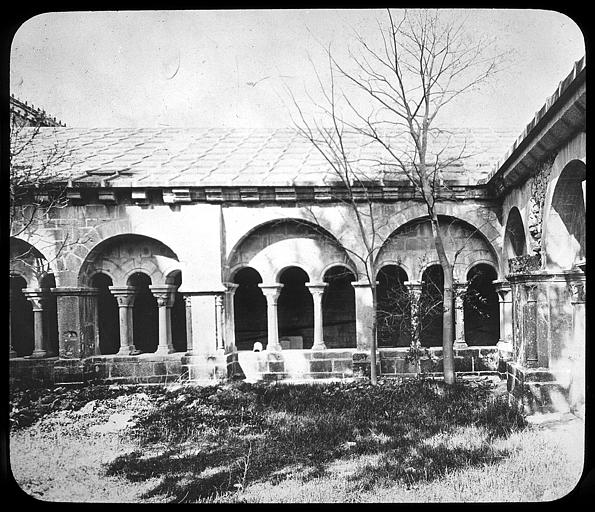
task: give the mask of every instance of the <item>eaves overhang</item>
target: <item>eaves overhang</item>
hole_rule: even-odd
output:
[[[571,73],[560,83],[556,91],[536,114],[505,156],[501,163],[497,165],[486,181],[489,190],[497,197],[502,196],[509,189],[521,184],[536,171],[540,163],[555,152],[576,134],[586,130],[586,78],[585,57],[576,62]]]

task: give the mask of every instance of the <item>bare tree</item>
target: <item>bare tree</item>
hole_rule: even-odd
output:
[[[374,210],[371,184],[396,176],[404,176],[423,200],[431,227],[435,248],[444,276],[442,308],[443,320],[442,342],[443,346],[444,380],[448,384],[454,383],[453,322],[453,263],[448,255],[436,206],[439,193],[445,190],[444,173],[470,156],[464,143],[454,146],[452,133],[439,124],[439,114],[445,106],[490,78],[496,71],[504,56],[491,54],[491,47],[485,39],[473,40],[466,36],[463,21],[447,20],[437,11],[406,11],[397,22],[389,9],[385,26],[378,22],[379,46],[376,50],[371,42],[356,33],[358,52],[349,51],[351,69],[337,61],[329,47],[326,51],[329,64],[328,84],[317,74],[324,101],[316,104],[324,119],[309,121],[294,95],[289,91],[298,115],[295,125],[300,133],[309,140],[323,156],[346,191],[364,249],[359,256],[372,290],[374,308],[377,304],[375,259],[382,244],[377,225],[381,218]],[[369,145],[376,147],[378,151],[374,157],[356,158],[347,140],[359,135]],[[376,324],[373,325],[374,341],[371,349],[372,383],[376,383]],[[361,98],[367,98],[371,107],[370,112],[363,112]]]
[[[24,125],[13,118],[11,123],[10,140],[9,203],[9,228],[11,237],[28,239],[35,238],[45,221],[55,210],[65,207],[68,201],[66,195],[67,177],[61,176],[68,157],[67,147],[56,139],[44,137],[42,130],[54,130],[48,127]],[[45,259],[40,252],[28,244],[11,243],[10,260],[10,270],[20,267],[24,267],[39,279],[49,271],[50,260]],[[69,245],[74,242],[67,237],[59,242],[52,252],[55,258]],[[48,245],[55,242],[47,240]],[[42,251],[47,247],[39,247]]]

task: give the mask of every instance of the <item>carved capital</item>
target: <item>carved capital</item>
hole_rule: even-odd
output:
[[[415,301],[418,301],[421,296],[422,288],[422,283],[418,281],[407,281],[403,283],[407,288],[410,294]]]
[[[569,289],[571,293],[571,303],[585,303],[585,283],[580,281],[569,282]]]
[[[171,285],[160,286],[158,285],[150,285],[149,288],[155,298],[156,298],[158,307],[172,307],[174,303],[175,299],[175,293],[176,287]]]
[[[33,311],[43,311],[47,304],[47,299],[48,297],[46,292],[40,289],[31,289],[23,288],[23,293],[29,302],[31,302]]]
[[[266,298],[267,298],[267,302],[271,302],[274,304],[276,304],[279,296],[284,285],[279,283],[275,283],[273,284],[258,284]]]
[[[327,283],[311,283],[313,284],[306,283],[306,287],[308,288],[314,299],[321,299],[327,286]]]
[[[227,290],[225,292],[233,297],[236,291],[239,286],[238,284],[230,282],[226,282],[224,283],[223,283]]]
[[[116,299],[119,307],[133,307],[136,294],[136,288],[128,286],[122,287],[112,286],[108,286],[109,290]]]
[[[536,302],[537,298],[537,291],[538,285],[534,283],[525,283],[524,286],[527,299],[528,302]]]

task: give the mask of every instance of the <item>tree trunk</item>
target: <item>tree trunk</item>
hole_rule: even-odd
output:
[[[432,232],[439,261],[443,271],[444,284],[443,293],[443,328],[442,337],[443,359],[443,372],[444,382],[448,385],[454,384],[455,380],[454,366],[453,335],[453,268],[448,259],[440,231],[437,215],[432,211],[431,220]]]
[[[443,359],[443,368],[444,382],[449,385],[455,382],[453,340],[452,334],[453,330],[453,270],[451,265],[446,265],[446,268],[443,267],[444,282],[443,301],[443,331],[442,335]]]

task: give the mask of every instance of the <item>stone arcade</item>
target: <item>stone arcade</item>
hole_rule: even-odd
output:
[[[68,175],[66,205],[11,239],[11,277],[10,367],[12,384],[42,385],[107,382],[143,383],[234,378],[299,379],[354,376],[369,371],[369,353],[374,315],[371,291],[358,261],[350,256],[359,248],[349,208],[339,201],[344,191],[333,185],[317,151],[291,130],[75,129],[55,126],[42,128],[21,158],[38,159],[43,149],[58,144],[66,155],[55,179]],[[438,199],[450,248],[462,247],[454,273],[460,290],[479,272],[490,315],[485,321],[457,299],[455,311],[455,361],[457,374],[498,374],[507,379],[508,391],[530,410],[578,408],[584,403],[585,297],[585,180],[586,172],[585,59],[578,63],[506,153],[513,135],[489,130],[460,130],[471,142],[475,156],[444,177],[449,190]],[[388,222],[380,228],[386,241],[378,256],[378,293],[380,302],[393,282],[422,297],[430,276],[440,277],[424,206],[406,181],[382,181],[371,186],[375,207]],[[386,335],[378,331],[379,374],[390,377],[415,371],[405,359],[410,341],[405,333]],[[424,330],[423,344],[440,360],[440,325]],[[439,374],[441,365],[422,360],[422,370]],[[418,321],[414,307],[409,321]]]

